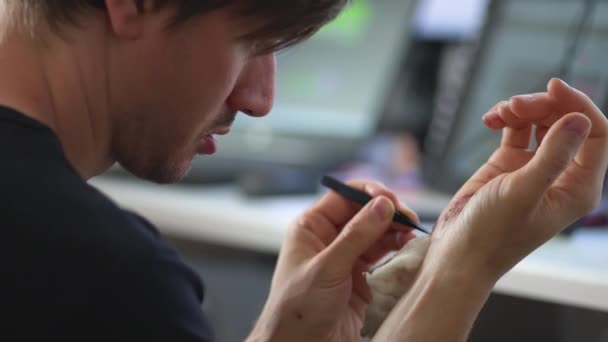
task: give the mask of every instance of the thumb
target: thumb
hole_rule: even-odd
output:
[[[554,182],[568,167],[575,157],[581,146],[589,133],[591,126],[591,122],[585,115],[578,113],[571,113],[566,115],[554,124],[547,133],[536,153],[532,160],[523,168],[517,171],[513,175],[514,189],[519,189],[518,193],[521,197],[519,203],[528,207],[539,202],[549,188]]]
[[[391,200],[384,196],[379,196],[370,202],[349,221],[334,241],[325,251],[322,257],[326,260],[325,265],[327,274],[333,277],[350,275],[357,260],[381,238],[391,225],[393,216],[395,212],[395,207]]]

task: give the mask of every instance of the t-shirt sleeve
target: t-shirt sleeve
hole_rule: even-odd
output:
[[[212,341],[211,330],[203,315],[202,309],[203,289],[201,284],[196,275],[186,266],[182,263],[174,252],[170,250],[165,251],[161,250],[148,260],[134,264],[126,269],[117,277],[112,285],[111,296],[108,305],[104,311],[111,315],[106,331],[115,336],[120,340],[144,341]]]

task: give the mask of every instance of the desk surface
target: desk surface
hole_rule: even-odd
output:
[[[197,240],[270,253],[277,253],[289,224],[298,214],[315,201],[318,196],[297,196],[258,199],[248,198],[240,194],[232,187],[212,187],[160,186],[137,181],[100,177],[90,182],[126,209],[135,211],[152,221],[165,235],[193,240]],[[556,237],[523,260],[497,283],[495,291],[500,293],[563,304],[608,311],[608,234],[604,232],[588,233],[583,231],[569,238]],[[447,197],[436,194],[426,194],[423,200],[416,200],[414,196],[403,200],[415,210],[420,207],[434,206],[433,210],[439,210],[447,204]]]

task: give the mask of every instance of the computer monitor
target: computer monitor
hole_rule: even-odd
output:
[[[229,180],[238,175],[258,168],[281,167],[328,169],[352,158],[356,153],[360,143],[374,132],[386,97],[397,75],[408,44],[412,14],[415,7],[415,0],[354,0],[336,20],[324,28],[309,40],[278,55],[277,78],[277,90],[274,108],[268,116],[260,119],[239,115],[231,133],[219,138],[218,151],[215,156],[195,158],[189,180]]]
[[[460,107],[453,118],[439,118],[432,124],[428,139],[434,143],[435,154],[427,159],[424,173],[430,186],[439,190],[452,192],[457,190],[488,158],[500,144],[500,133],[486,129],[480,117],[495,104],[514,95],[546,90],[546,83],[551,77],[560,75],[564,60],[572,46],[573,33],[585,8],[591,1],[577,0],[494,0],[480,48],[480,52],[475,62],[475,69]],[[608,29],[608,1],[598,1],[571,62],[567,61],[571,68],[567,81],[587,93],[601,108],[606,109],[608,90],[608,64],[606,58],[608,39],[605,33]],[[433,129],[433,124],[437,127],[449,126],[448,130]]]
[[[421,0],[416,10],[413,25],[414,33],[417,38],[428,40],[467,40],[477,38],[482,26],[486,10],[489,0]]]

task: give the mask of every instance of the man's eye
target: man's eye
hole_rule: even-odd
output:
[[[256,56],[268,54],[276,52],[282,44],[282,40],[277,38],[270,39],[260,39],[255,41],[251,43],[251,50],[252,54]]]

